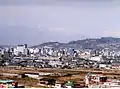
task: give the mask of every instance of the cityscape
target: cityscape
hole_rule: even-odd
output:
[[[103,87],[101,88],[116,87],[120,87],[119,84],[119,76],[120,62],[120,38],[108,37],[101,37],[103,38],[95,39],[85,39],[77,41],[72,41],[68,43],[51,42],[43,43],[43,44],[30,47],[27,46],[27,44],[18,45],[14,46],[4,46],[2,45],[0,49],[1,59],[0,63],[1,69],[4,72],[0,74],[3,79],[3,76],[8,77],[13,79],[16,78],[21,79],[20,84],[22,81],[22,77],[25,82],[24,78],[29,78],[34,79],[36,80],[34,80],[36,84],[30,87],[40,87],[61,88],[78,88],[91,87],[95,88]],[[29,88],[31,84],[24,84],[26,85],[21,84],[23,85],[18,87],[28,86]],[[96,78],[90,81],[89,78],[94,78],[92,77],[96,77]],[[92,84],[90,86],[90,83],[94,83]]]
[[[120,27],[119,23],[120,23],[120,0],[8,0],[1,0],[0,3],[0,72],[0,88],[120,88],[120,30],[119,32]]]

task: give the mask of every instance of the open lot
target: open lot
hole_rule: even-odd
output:
[[[102,74],[112,78],[115,77],[117,77],[119,80],[120,76],[120,71],[118,70],[108,70],[92,69],[81,69],[83,68],[79,69],[59,69],[43,68],[39,69],[41,68],[37,69],[39,68],[21,67],[23,68],[17,67],[4,67],[2,68],[2,67],[0,68],[1,74],[4,73],[17,74],[21,74],[26,72],[41,73],[41,72],[48,73],[54,73],[61,74],[61,76],[54,75],[52,76],[47,76],[45,77],[56,79],[56,81],[63,82],[65,82],[71,80],[75,81],[79,81],[83,82],[84,80],[84,76],[88,73]],[[20,78],[5,76],[0,76],[0,79],[13,79],[17,81],[21,84],[23,84],[27,87],[42,87],[37,85],[37,84],[39,81],[39,79],[27,78]],[[70,74],[72,76],[64,76],[66,74]],[[64,75],[62,75],[63,73]]]

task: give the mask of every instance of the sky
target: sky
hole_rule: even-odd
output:
[[[110,36],[115,37],[120,37],[120,0],[0,0],[0,44],[22,44],[26,43],[29,45],[35,45],[50,41],[65,42],[65,43],[70,41],[83,39],[84,38],[89,38],[106,37]]]

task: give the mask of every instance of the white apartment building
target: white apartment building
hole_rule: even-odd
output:
[[[14,55],[19,55],[19,53],[26,55],[27,55],[27,49],[25,45],[19,45],[15,48],[14,49]]]

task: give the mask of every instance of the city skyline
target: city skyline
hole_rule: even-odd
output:
[[[74,40],[78,40],[82,38],[83,37],[91,37],[93,38],[106,36],[119,37],[120,33],[119,29],[120,29],[119,25],[120,19],[119,15],[120,15],[119,11],[120,7],[120,1],[116,0],[68,0],[39,0],[11,0],[11,2],[7,1],[9,0],[4,1],[0,0],[0,13],[1,11],[0,17],[1,21],[0,22],[0,36],[1,44],[22,44],[26,43],[30,45],[40,44],[41,43],[51,41],[66,42]]]

